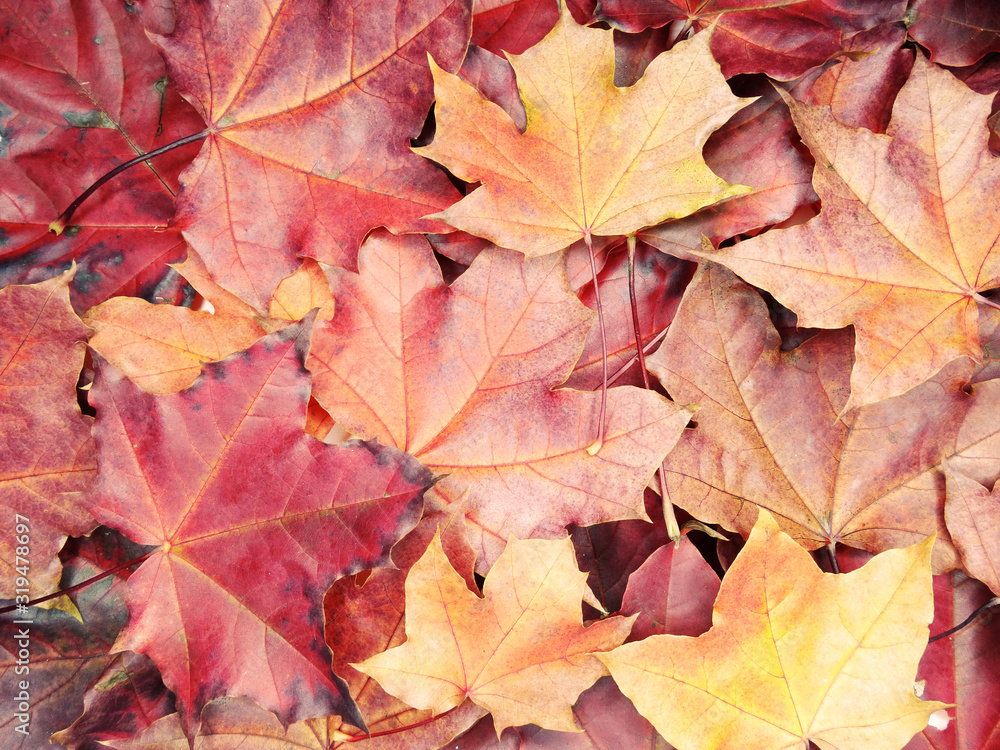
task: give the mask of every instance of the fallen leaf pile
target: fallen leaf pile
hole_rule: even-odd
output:
[[[989,613],[1000,595],[1000,13],[990,0],[359,0],[3,0],[0,9],[0,535],[2,748],[494,748],[990,749],[1000,744],[1000,626]],[[94,194],[73,203],[93,182],[121,166]]]

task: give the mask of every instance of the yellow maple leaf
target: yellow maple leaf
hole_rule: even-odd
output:
[[[756,748],[806,748],[810,740],[823,750],[872,750],[876,748],[900,748],[927,724],[928,716],[947,704],[917,699],[913,689],[918,663],[926,645],[933,608],[930,560],[933,537],[908,548],[879,554],[864,567],[846,575],[824,574],[792,538],[780,531],[772,516],[764,508],[743,550],[725,576],[713,611],[713,628],[699,637],[653,636],[595,656],[606,664],[620,688],[669,743],[681,750]]]
[[[734,97],[709,50],[710,33],[700,34],[656,58],[636,85],[624,89],[613,86],[615,58],[612,31],[578,26],[564,6],[561,18],[545,39],[521,55],[506,55],[514,68],[527,116],[527,130],[522,134],[501,108],[481,97],[475,89],[432,63],[435,84],[437,133],[431,145],[413,150],[440,163],[468,182],[482,181],[483,186],[433,218],[533,257],[554,252],[590,235],[620,235],[686,215],[722,199],[749,192],[749,188],[729,185],[710,170],[701,153],[709,135],[750,100]]]
[[[352,666],[377,680],[384,690],[413,707],[440,713],[459,706],[467,697],[491,711],[498,736],[505,727],[531,723],[559,731],[578,732],[571,709],[579,694],[607,672],[591,653],[616,647],[628,635],[634,618],[613,617],[585,628],[581,623],[581,603],[587,575],[578,570],[570,540],[511,540],[488,575],[482,600],[471,592],[446,558],[438,535],[410,571],[405,584],[407,642]]]

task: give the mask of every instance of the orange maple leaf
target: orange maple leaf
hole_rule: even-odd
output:
[[[627,636],[634,618],[611,618],[583,628],[580,608],[587,575],[578,570],[571,541],[511,540],[488,575],[482,600],[469,591],[463,578],[451,566],[436,534],[427,551],[412,567],[405,583],[407,642],[352,666],[374,678],[386,691],[414,707],[433,710],[435,715],[458,706],[468,697],[491,712],[498,737],[505,727],[531,723],[559,731],[578,732],[571,708],[579,695],[605,673],[591,653],[616,647]]]
[[[668,741],[680,750],[755,748],[806,748],[809,740],[824,748],[855,749],[898,748],[926,725],[929,715],[947,704],[916,699],[913,688],[919,660],[926,645],[933,608],[930,567],[933,537],[903,550],[892,550],[874,558],[863,568],[845,575],[823,574],[800,545],[779,530],[772,516],[763,508],[746,545],[725,576],[713,612],[713,629],[697,638],[659,634],[596,656],[607,665],[620,688]]]
[[[522,134],[502,108],[482,98],[472,86],[432,64],[436,100],[437,134],[431,145],[413,150],[442,164],[466,181],[484,185],[445,211],[429,216],[533,257],[555,251],[590,235],[620,235],[688,214],[722,199],[749,192],[749,188],[730,185],[713,173],[704,160],[701,151],[710,134],[750,100],[734,97],[709,51],[709,33],[681,43],[652,62],[641,79],[631,88],[614,87],[615,56],[611,31],[578,26],[565,6],[559,21],[545,39],[521,55],[506,54],[514,68],[527,116],[527,130]]]
[[[937,373],[945,364],[963,355],[981,362],[977,304],[991,304],[979,293],[995,286],[1000,278],[1000,203],[982,198],[1000,191],[1000,163],[988,153],[986,123],[993,97],[975,94],[953,76],[918,57],[912,73],[897,99],[887,136],[845,126],[832,117],[828,108],[805,105],[786,98],[798,128],[817,161],[812,184],[824,202],[820,215],[803,225],[766,233],[720,252],[706,244],[703,255],[728,266],[749,283],[765,289],[798,314],[801,327],[839,328],[854,324],[856,332],[856,360],[851,379],[852,393],[844,411],[901,394]]]
[[[607,433],[597,455],[588,453],[600,395],[556,387],[569,376],[594,317],[569,290],[562,257],[528,258],[494,247],[487,248],[455,283],[446,287],[427,241],[415,236],[397,237],[383,230],[372,234],[359,251],[360,276],[338,268],[328,271],[338,309],[333,321],[318,327],[307,367],[313,374],[314,396],[347,431],[406,450],[441,477],[427,499],[439,509],[456,504],[468,490],[467,515],[481,570],[488,569],[511,533],[520,538],[561,537],[566,523],[584,525],[624,518],[646,518],[641,492],[659,464],[680,436],[692,412],[654,393],[626,386],[609,390]]]

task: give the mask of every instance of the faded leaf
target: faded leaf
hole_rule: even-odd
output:
[[[779,529],[770,515],[764,510],[746,545],[726,575],[714,609],[712,630],[696,639],[667,635],[653,636],[595,656],[605,662],[619,686],[666,739],[681,750],[711,748],[805,748],[810,740],[822,748],[898,748],[926,725],[929,715],[946,704],[916,699],[913,683],[932,617],[930,561],[931,540],[879,555],[858,571],[840,576],[820,572],[806,552]]]
[[[977,295],[1000,282],[1000,207],[981,199],[1000,187],[1000,164],[988,153],[986,122],[991,98],[974,94],[952,76],[920,59],[899,95],[887,136],[838,124],[827,109],[788,101],[798,128],[817,161],[812,182],[824,205],[819,216],[803,225],[767,233],[717,253],[709,247],[702,255],[725,264],[747,281],[765,289],[798,314],[801,326],[833,328],[855,325],[856,345],[851,397],[843,411],[901,394],[937,373],[945,364],[962,355],[979,362]]]
[[[944,487],[939,462],[957,451],[986,449],[981,430],[995,432],[976,415],[972,435],[963,438],[962,420],[974,407],[963,387],[971,369],[959,361],[907,394],[837,417],[847,399],[851,341],[850,331],[824,332],[791,351],[781,351],[781,339],[770,323],[763,299],[724,268],[706,262],[698,272],[659,351],[648,359],[650,369],[675,398],[699,405],[696,429],[687,431],[665,461],[668,497],[696,518],[747,534],[756,520],[756,506],[769,509],[785,532],[809,549],[840,542],[875,552],[908,545],[943,528]],[[938,538],[936,568],[948,569],[956,564],[946,539]],[[987,387],[981,409],[994,398]]]
[[[945,504],[945,518],[952,540],[962,559],[963,567],[967,572],[987,585],[996,595],[1000,595],[1000,506],[1000,497],[995,486],[992,492],[975,480],[952,468],[948,462],[943,462],[942,466],[947,480],[947,500]]]
[[[468,698],[491,712],[498,733],[508,726],[530,723],[561,731],[577,731],[571,708],[580,693],[603,675],[599,664],[590,654],[622,642],[632,621],[620,617],[582,627],[579,607],[587,576],[577,569],[570,541],[511,540],[488,575],[482,600],[467,589],[465,582],[450,566],[437,535],[426,552],[411,569],[406,581],[407,642],[353,666],[376,679],[384,689],[415,707],[433,710],[435,714],[454,708]]]

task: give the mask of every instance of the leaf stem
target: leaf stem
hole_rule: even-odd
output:
[[[107,577],[115,574],[129,567],[143,562],[160,548],[157,548],[138,558],[123,563],[73,586],[36,599],[32,600],[21,606],[33,606],[80,590]],[[17,609],[19,605],[13,605],[0,608],[0,614],[11,612]]]
[[[338,738],[338,740],[347,743],[358,742],[378,737],[390,735],[411,730],[417,727],[425,725],[435,721],[455,711],[460,705],[424,720],[408,725],[402,726],[387,730],[370,734],[346,735]]]
[[[597,439],[586,449],[591,456],[596,455],[603,445],[604,438],[607,401],[608,377],[608,351],[605,324],[599,286],[595,255],[593,247],[591,234],[588,230],[585,236],[585,242],[588,248],[600,329],[602,348],[602,358],[603,374],[599,423]]]
[[[627,371],[638,359],[637,355],[633,355],[608,379],[608,384],[611,385]],[[643,348],[644,354],[648,354],[662,341],[669,329],[669,325],[657,333]]]
[[[970,624],[985,611],[995,606],[1000,605],[1000,597],[993,597],[967,617],[962,623],[950,629],[927,639],[929,644],[954,634]]]
[[[108,181],[127,169],[135,165],[146,161],[176,148],[207,137],[210,130],[206,129],[198,133],[187,136],[148,153],[137,157],[116,167],[97,180],[73,201],[70,205],[57,219],[50,223],[49,230],[59,235],[63,232],[77,209],[86,199]]]
[[[826,547],[828,551],[831,563],[832,572],[839,575],[841,572],[836,554],[836,542],[831,540]]]
[[[635,286],[635,262],[636,240],[634,234],[629,234],[626,239],[627,245],[627,267],[629,294],[634,334],[638,361],[644,386],[646,390],[651,390],[651,385],[646,365],[642,342],[641,328]],[[677,545],[681,537],[681,533],[672,502],[668,492],[663,463],[657,469],[664,518],[669,538]]]

